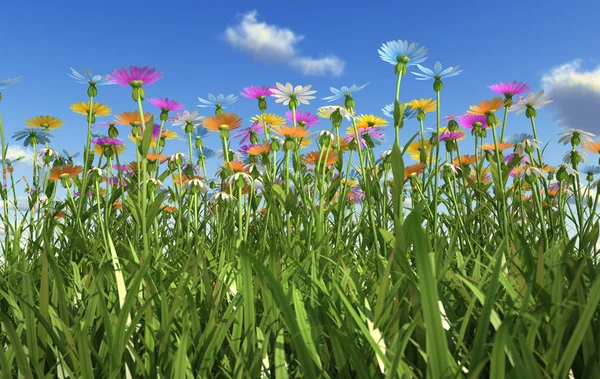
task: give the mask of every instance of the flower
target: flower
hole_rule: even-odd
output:
[[[417,116],[418,112],[418,110],[413,108],[409,106],[405,106],[404,111],[404,119],[407,120],[407,119],[411,119]],[[394,104],[392,103],[387,105],[382,108],[382,111],[386,117],[393,118],[394,118]]]
[[[242,144],[247,142],[251,139],[252,135],[257,135],[264,132],[264,127],[257,121],[255,121],[252,125],[251,127],[242,129],[237,133],[232,136],[233,139],[241,137],[243,138],[240,140],[240,144]]]
[[[90,69],[86,68],[83,75],[82,75],[74,69],[70,68],[73,74],[67,74],[71,77],[75,79],[79,83],[84,84],[97,85],[95,86],[104,85],[110,85],[114,84],[108,77],[108,75],[93,75]]]
[[[416,164],[404,167],[404,180],[406,180],[409,176],[413,174],[417,174],[417,175],[423,171],[425,169],[426,165],[421,163]]]
[[[310,100],[315,98],[315,96],[309,96],[317,92],[314,90],[310,90],[312,87],[312,85],[303,86],[299,85],[294,88],[288,81],[285,86],[278,82],[276,84],[277,88],[271,88],[272,96],[276,98],[275,103],[283,103],[283,105],[290,105],[290,102],[292,102],[292,107],[297,108],[300,103],[308,105]]]
[[[510,148],[514,146],[514,143],[498,143],[498,151],[502,151],[506,149]],[[494,143],[489,143],[481,146],[482,150],[485,151],[495,151],[495,147]]]
[[[115,123],[119,125],[130,125],[134,123],[140,124],[141,120],[140,115],[138,111],[134,111],[130,112],[124,112],[116,116],[115,117]],[[148,122],[152,116],[150,113],[146,112],[144,114],[144,123]]]
[[[329,152],[325,151],[313,151],[305,154],[302,159],[305,163],[309,165],[316,166],[319,161],[319,158],[321,158],[321,162],[325,162],[326,166],[330,166],[336,163],[338,159],[338,154],[331,149],[329,149]],[[327,156],[327,160],[325,160]]]
[[[468,155],[466,154],[454,159],[453,162],[454,164],[459,166],[462,165],[475,164],[477,160],[475,155]]]
[[[558,133],[563,136],[557,141],[566,145],[572,142],[578,142],[574,145],[580,145],[585,146],[593,142],[592,137],[595,137],[595,134],[585,131],[579,129],[571,128],[566,129],[568,130]]]
[[[258,122],[262,128],[264,125],[262,124],[271,125],[281,125],[285,124],[285,119],[277,114],[273,114],[265,113],[264,116],[262,114],[253,116],[250,120],[252,122]]]
[[[325,106],[318,108],[317,113],[319,117],[325,118],[329,119],[334,111],[339,110],[342,116],[346,118],[346,119],[350,121],[352,116],[351,115],[344,107],[340,105],[335,105],[337,106]]]
[[[514,160],[514,159],[518,159],[519,160],[518,164],[530,164],[530,161],[528,156],[524,154],[516,152],[515,153],[511,153],[506,155],[504,159],[505,163],[508,163]]]
[[[353,93],[357,92],[366,87],[370,83],[368,83],[361,86],[357,86],[356,83],[349,87],[343,85],[339,90],[333,87],[330,87],[330,90],[333,94],[322,99],[330,102],[341,99],[345,97],[351,97]]]
[[[174,100],[170,100],[167,98],[152,98],[148,100],[149,103],[154,106],[161,109],[163,111],[175,111],[182,110],[186,107],[185,106],[179,103]]]
[[[198,193],[200,193],[204,194],[208,192],[208,187],[204,181],[199,177],[192,177],[194,178],[187,179],[184,184],[183,188],[186,189],[194,191],[198,191]]]
[[[365,192],[363,191],[359,188],[355,187],[352,187],[347,196],[347,200],[352,202],[356,204],[358,204],[365,199]]]
[[[218,202],[229,203],[237,201],[235,197],[225,192],[218,192],[218,193],[211,197],[209,201],[214,202]]]
[[[521,114],[525,112],[529,108],[539,109],[548,104],[553,102],[553,100],[549,100],[549,96],[544,96],[544,90],[542,90],[536,94],[534,92],[530,92],[526,98],[520,97],[518,102],[510,107],[509,111],[516,111],[516,114]]]
[[[150,161],[155,162],[157,161],[161,163],[167,160],[169,157],[165,155],[161,154],[152,153],[148,153],[146,157],[147,160]]]
[[[511,143],[522,143],[527,140],[531,140],[534,139],[534,135],[527,133],[517,133],[507,137],[504,142]]]
[[[211,107],[213,106],[219,108],[224,108],[228,105],[235,103],[238,99],[237,97],[232,94],[226,96],[222,94],[215,96],[209,93],[208,96],[208,100],[198,97],[201,104],[198,105],[198,107]]]
[[[457,131],[455,132],[445,132],[441,133],[440,138],[439,136],[439,141],[452,140],[457,140],[464,139],[465,136],[464,133]]]
[[[421,147],[425,147],[425,152],[427,153],[431,152],[432,148],[431,142],[428,139],[423,143],[422,139],[418,139],[417,141],[411,143],[408,147],[406,151],[411,157],[413,160],[420,161],[420,157]]]
[[[113,70],[112,74],[106,76],[110,81],[121,86],[126,86],[139,87],[143,85],[149,85],[161,79],[162,77],[162,73],[157,73],[155,68],[149,68],[149,66],[139,67],[141,66],[130,66],[129,71],[125,68]]]
[[[462,115],[458,117],[458,121],[461,126],[466,129],[472,130],[475,123],[481,123],[480,129],[484,129],[488,127],[487,122],[487,118],[485,115],[471,114],[465,114],[467,115]]]
[[[385,42],[378,51],[381,59],[386,62],[395,65],[402,61],[407,67],[421,63],[427,59],[426,55],[428,51],[426,47],[419,47],[419,43],[408,43],[408,41],[398,40],[394,41]]]
[[[32,146],[35,144],[45,144],[50,143],[49,137],[53,137],[50,133],[45,130],[41,130],[33,128],[27,128],[13,133],[13,137],[17,141],[23,140],[23,147]]]
[[[228,131],[234,130],[239,128],[242,124],[242,119],[238,115],[231,113],[224,113],[206,118],[203,121],[203,125],[207,130],[215,132],[219,132],[221,130],[219,128],[222,126],[226,127]]]
[[[600,166],[594,165],[587,165],[580,167],[578,170],[589,175],[591,175],[600,174]]]
[[[438,80],[444,78],[455,76],[459,75],[463,70],[459,70],[459,65],[447,68],[442,71],[442,66],[439,61],[435,63],[433,70],[424,67],[419,64],[417,64],[418,69],[422,72],[411,72],[415,75],[417,80]]]
[[[281,125],[273,127],[272,132],[283,137],[291,137],[302,138],[306,137],[309,133],[309,131],[301,127],[296,127]]]
[[[257,99],[263,97],[267,97],[272,95],[271,89],[275,87],[269,86],[248,86],[250,87],[245,87],[243,92],[239,93],[244,97],[250,99]]]
[[[257,145],[251,145],[244,149],[247,155],[253,156],[257,156],[270,151],[271,148],[269,143],[266,143],[261,145],[255,144]]]
[[[93,103],[92,108],[92,115],[99,117],[107,116],[111,116],[111,109],[106,105],[99,103]],[[90,106],[89,102],[77,102],[79,103],[71,104],[70,109],[74,112],[88,117]]]
[[[494,84],[487,87],[494,92],[509,97],[527,92],[531,87],[526,83],[513,81],[512,83],[508,82],[506,83],[502,83]]]
[[[573,149],[566,153],[563,158],[563,162],[566,164],[570,164],[573,163],[574,158],[578,162],[584,162],[587,155],[586,153]]]
[[[365,128],[357,128],[359,139],[361,149],[365,149],[368,145],[367,141],[371,142],[374,145],[378,145],[380,140],[384,138],[383,133],[379,132],[377,128],[371,127]],[[349,143],[356,140],[356,135],[353,128],[347,128],[347,135],[341,141],[345,143]]]
[[[57,181],[63,179],[69,179],[74,177],[78,175],[83,172],[83,168],[80,166],[76,166],[69,164],[68,165],[60,166],[53,167],[50,172],[49,179],[53,181]]]
[[[176,117],[171,120],[173,126],[181,126],[184,130],[187,124],[193,125],[195,127],[202,124],[202,120],[204,119],[204,116],[198,116],[198,110],[195,110],[190,113],[189,111],[185,110],[182,114],[176,113]]]
[[[60,119],[49,115],[43,116],[37,116],[26,120],[26,125],[29,127],[41,128],[46,130],[51,129],[56,129],[62,126],[64,122]]]
[[[309,112],[304,112],[297,110],[295,112],[296,117],[296,121],[299,126],[308,127],[315,126],[319,121],[318,115],[314,115]],[[290,124],[293,124],[293,115],[291,111],[287,111],[285,115],[285,119],[286,118]]]
[[[94,153],[101,155],[101,154],[108,155],[105,153],[119,155],[125,150],[125,146],[122,141],[116,138],[103,137],[93,138],[92,142],[95,146],[94,147]]]
[[[17,77],[15,78],[11,78],[0,81],[0,90],[5,89],[6,87],[6,86],[19,82],[21,79],[21,77]]]
[[[584,144],[584,148],[592,153],[596,154],[600,154],[600,142],[590,142],[586,144]]]
[[[541,168],[533,167],[530,166],[525,168],[518,173],[519,177],[524,180],[527,180],[527,178],[532,177],[539,178],[544,176],[545,174],[544,170],[540,169]]]
[[[368,114],[361,114],[355,118],[357,128],[376,127],[382,127],[388,125],[388,121],[380,117],[374,115]]]
[[[410,106],[414,109],[426,113],[431,112],[435,110],[437,105],[437,102],[430,98],[429,99],[425,99],[421,98],[422,99],[414,99],[406,104]]]
[[[491,100],[483,100],[477,105],[470,106],[470,108],[467,112],[468,114],[483,115],[487,115],[487,113],[501,109],[503,107],[504,103],[503,99],[499,97],[496,97]]]

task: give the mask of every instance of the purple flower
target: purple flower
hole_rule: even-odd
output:
[[[99,138],[95,138],[91,141],[96,145],[103,146],[110,145],[114,146],[118,146],[122,144],[122,141],[116,138],[102,137],[97,137]]]
[[[248,150],[256,146],[263,146],[260,144],[246,144],[248,145],[243,145],[239,147],[240,152],[242,155],[246,155],[248,154]]]
[[[245,128],[241,130],[237,133],[232,136],[232,138],[237,138],[242,137],[241,141],[240,139],[240,145],[249,141],[252,133],[257,134],[262,133],[260,134],[264,133],[264,128],[262,124],[258,121],[255,121],[252,125],[251,127]]]
[[[523,154],[515,153],[509,153],[504,159],[505,162],[508,163],[512,161],[515,157],[520,157],[520,159],[519,163],[522,164],[530,164],[530,161],[527,155]]]
[[[130,167],[127,165],[121,165],[113,164],[113,169],[123,172],[130,172],[132,171]]]
[[[370,139],[373,143],[378,144],[380,140],[384,138],[384,134],[378,131],[379,128],[371,127],[367,127],[365,128],[358,128],[357,131],[358,131],[359,141],[361,149],[365,149],[367,147],[367,143],[365,137]],[[356,140],[355,134],[353,132],[346,135],[343,139],[343,143],[348,143]]]
[[[250,99],[257,99],[260,97],[267,97],[272,95],[271,89],[276,87],[268,86],[248,86],[250,87],[245,87],[243,92],[239,93],[244,97]]]
[[[185,106],[173,100],[169,100],[168,98],[152,98],[148,100],[149,103],[154,106],[161,109],[163,111],[175,111],[182,110],[186,107]]]
[[[500,83],[488,86],[489,89],[494,92],[500,94],[507,96],[511,96],[524,93],[530,90],[532,88],[527,83],[521,82],[517,83],[516,81],[504,83]]]
[[[456,140],[462,137],[463,135],[463,133],[457,132],[444,132],[443,134],[442,132],[439,138],[439,141],[452,140]]]
[[[466,114],[458,117],[459,124],[464,128],[467,129],[472,130],[473,128],[473,124],[476,122],[482,123],[480,129],[485,129],[488,127],[487,122],[487,116],[484,115]]]
[[[360,203],[361,201],[365,199],[365,192],[356,187],[355,187],[350,190],[350,191],[347,196],[348,200],[353,202],[356,204]]]
[[[149,85],[161,79],[162,77],[162,73],[157,73],[155,68],[149,68],[149,66],[139,67],[141,66],[130,66],[129,71],[125,68],[114,70],[112,74],[108,75],[108,79],[114,83],[122,86]]]
[[[127,186],[127,182],[124,180],[123,179],[119,185],[119,178],[117,177],[111,177],[109,178],[108,179],[108,183],[113,186],[118,186],[125,187]]]
[[[313,115],[309,112],[303,112],[296,109],[296,120],[299,125],[305,127],[310,127],[316,125],[319,121],[319,116]],[[285,117],[291,125],[293,122],[293,115],[291,111],[287,111]]]

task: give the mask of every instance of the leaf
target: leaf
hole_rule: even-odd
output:
[[[145,129],[144,131],[140,148],[141,149],[140,154],[143,159],[147,159],[146,158],[149,151],[150,141],[151,143],[152,138],[154,123],[154,116],[152,115],[149,120],[149,121],[145,123]]]

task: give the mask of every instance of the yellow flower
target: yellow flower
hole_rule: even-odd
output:
[[[127,147],[123,144],[119,145],[109,145],[104,147],[100,145],[95,145],[94,148],[94,152],[99,155],[102,155],[104,151],[102,150],[106,147],[112,149],[113,153],[117,155],[121,155],[125,150],[126,148]]]
[[[436,108],[437,102],[430,98],[429,99],[425,99],[421,98],[423,99],[414,99],[406,104],[410,106],[414,109],[428,113],[434,111]]]
[[[285,124],[285,120],[283,117],[276,114],[265,114],[264,117],[264,122],[268,125],[273,125],[271,126],[279,125],[283,125]],[[253,123],[258,121],[262,126],[263,122],[263,118],[262,114],[260,114],[252,117],[250,121]]]
[[[109,116],[111,115],[111,109],[106,105],[99,103],[94,103],[92,107],[92,112],[96,117]],[[87,116],[89,111],[89,102],[78,102],[70,106],[70,109],[74,112],[82,115]]]
[[[380,127],[388,125],[388,121],[384,118],[369,114],[356,116],[356,125],[358,128],[375,127]]]
[[[42,128],[47,129],[55,129],[59,128],[63,125],[64,121],[55,117],[47,115],[42,116],[37,116],[26,120],[26,125],[30,127]]]

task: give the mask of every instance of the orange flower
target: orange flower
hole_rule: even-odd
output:
[[[421,98],[423,99],[414,99],[407,103],[407,105],[411,106],[413,109],[417,109],[426,113],[427,113],[431,112],[435,110],[437,105],[436,101],[430,98],[429,99],[425,99]]]
[[[113,203],[113,208],[118,210],[122,209],[122,202],[118,202],[118,201]]]
[[[475,155],[470,155],[467,154],[463,155],[459,158],[455,158],[453,162],[455,165],[470,164],[474,164],[476,163],[476,159]]]
[[[583,147],[592,153],[596,154],[600,154],[600,142],[591,142],[587,144]]]
[[[502,98],[496,97],[491,100],[483,100],[477,105],[470,106],[470,109],[466,112],[469,114],[482,115],[486,115],[487,112],[496,111],[500,109],[504,106],[504,102]]]
[[[169,158],[168,157],[168,156],[160,154],[152,153],[148,153],[146,157],[147,160],[150,161],[161,161],[161,162]]]
[[[115,123],[121,125],[130,125],[133,123],[141,123],[141,119],[138,111],[133,111],[131,112],[124,112],[116,116],[115,117]],[[144,123],[148,122],[152,116],[150,113],[146,112],[144,114]]]
[[[175,213],[176,209],[173,207],[164,205],[160,207],[162,208],[161,209],[169,213]]]
[[[238,115],[231,113],[223,113],[215,116],[207,117],[203,119],[203,125],[207,130],[215,132],[220,132],[219,127],[225,125],[228,131],[232,131],[242,126],[242,119]]]
[[[404,167],[404,180],[405,180],[412,174],[418,174],[422,172],[425,169],[426,165],[424,164],[419,163],[417,164],[416,164]]]
[[[257,156],[267,152],[270,151],[270,145],[268,144],[264,144],[262,145],[254,146],[247,150],[247,154],[253,156]]]
[[[26,120],[26,126],[47,129],[54,129],[59,128],[65,123],[61,119],[47,115],[43,116],[37,116]]]
[[[229,164],[229,168],[230,168],[232,172],[245,172],[246,164],[242,162],[234,161],[230,161]]]
[[[74,177],[83,172],[83,168],[80,166],[76,166],[69,164],[68,165],[60,166],[53,167],[50,172],[50,180],[57,181],[63,179],[69,179]]]
[[[309,165],[316,166],[320,156],[323,163],[328,152],[324,151],[321,156],[321,151],[314,151],[306,154],[303,159],[304,162]],[[330,149],[327,158],[326,165],[328,166],[332,165],[336,163],[338,159],[338,154]]]
[[[301,138],[306,137],[309,133],[309,131],[301,127],[294,127],[282,125],[272,127],[273,134],[274,133],[284,137],[292,137]]]
[[[498,150],[501,151],[510,148],[514,146],[514,143],[498,143]],[[485,151],[495,151],[495,147],[494,143],[487,143],[489,144],[482,145],[482,149]]]

